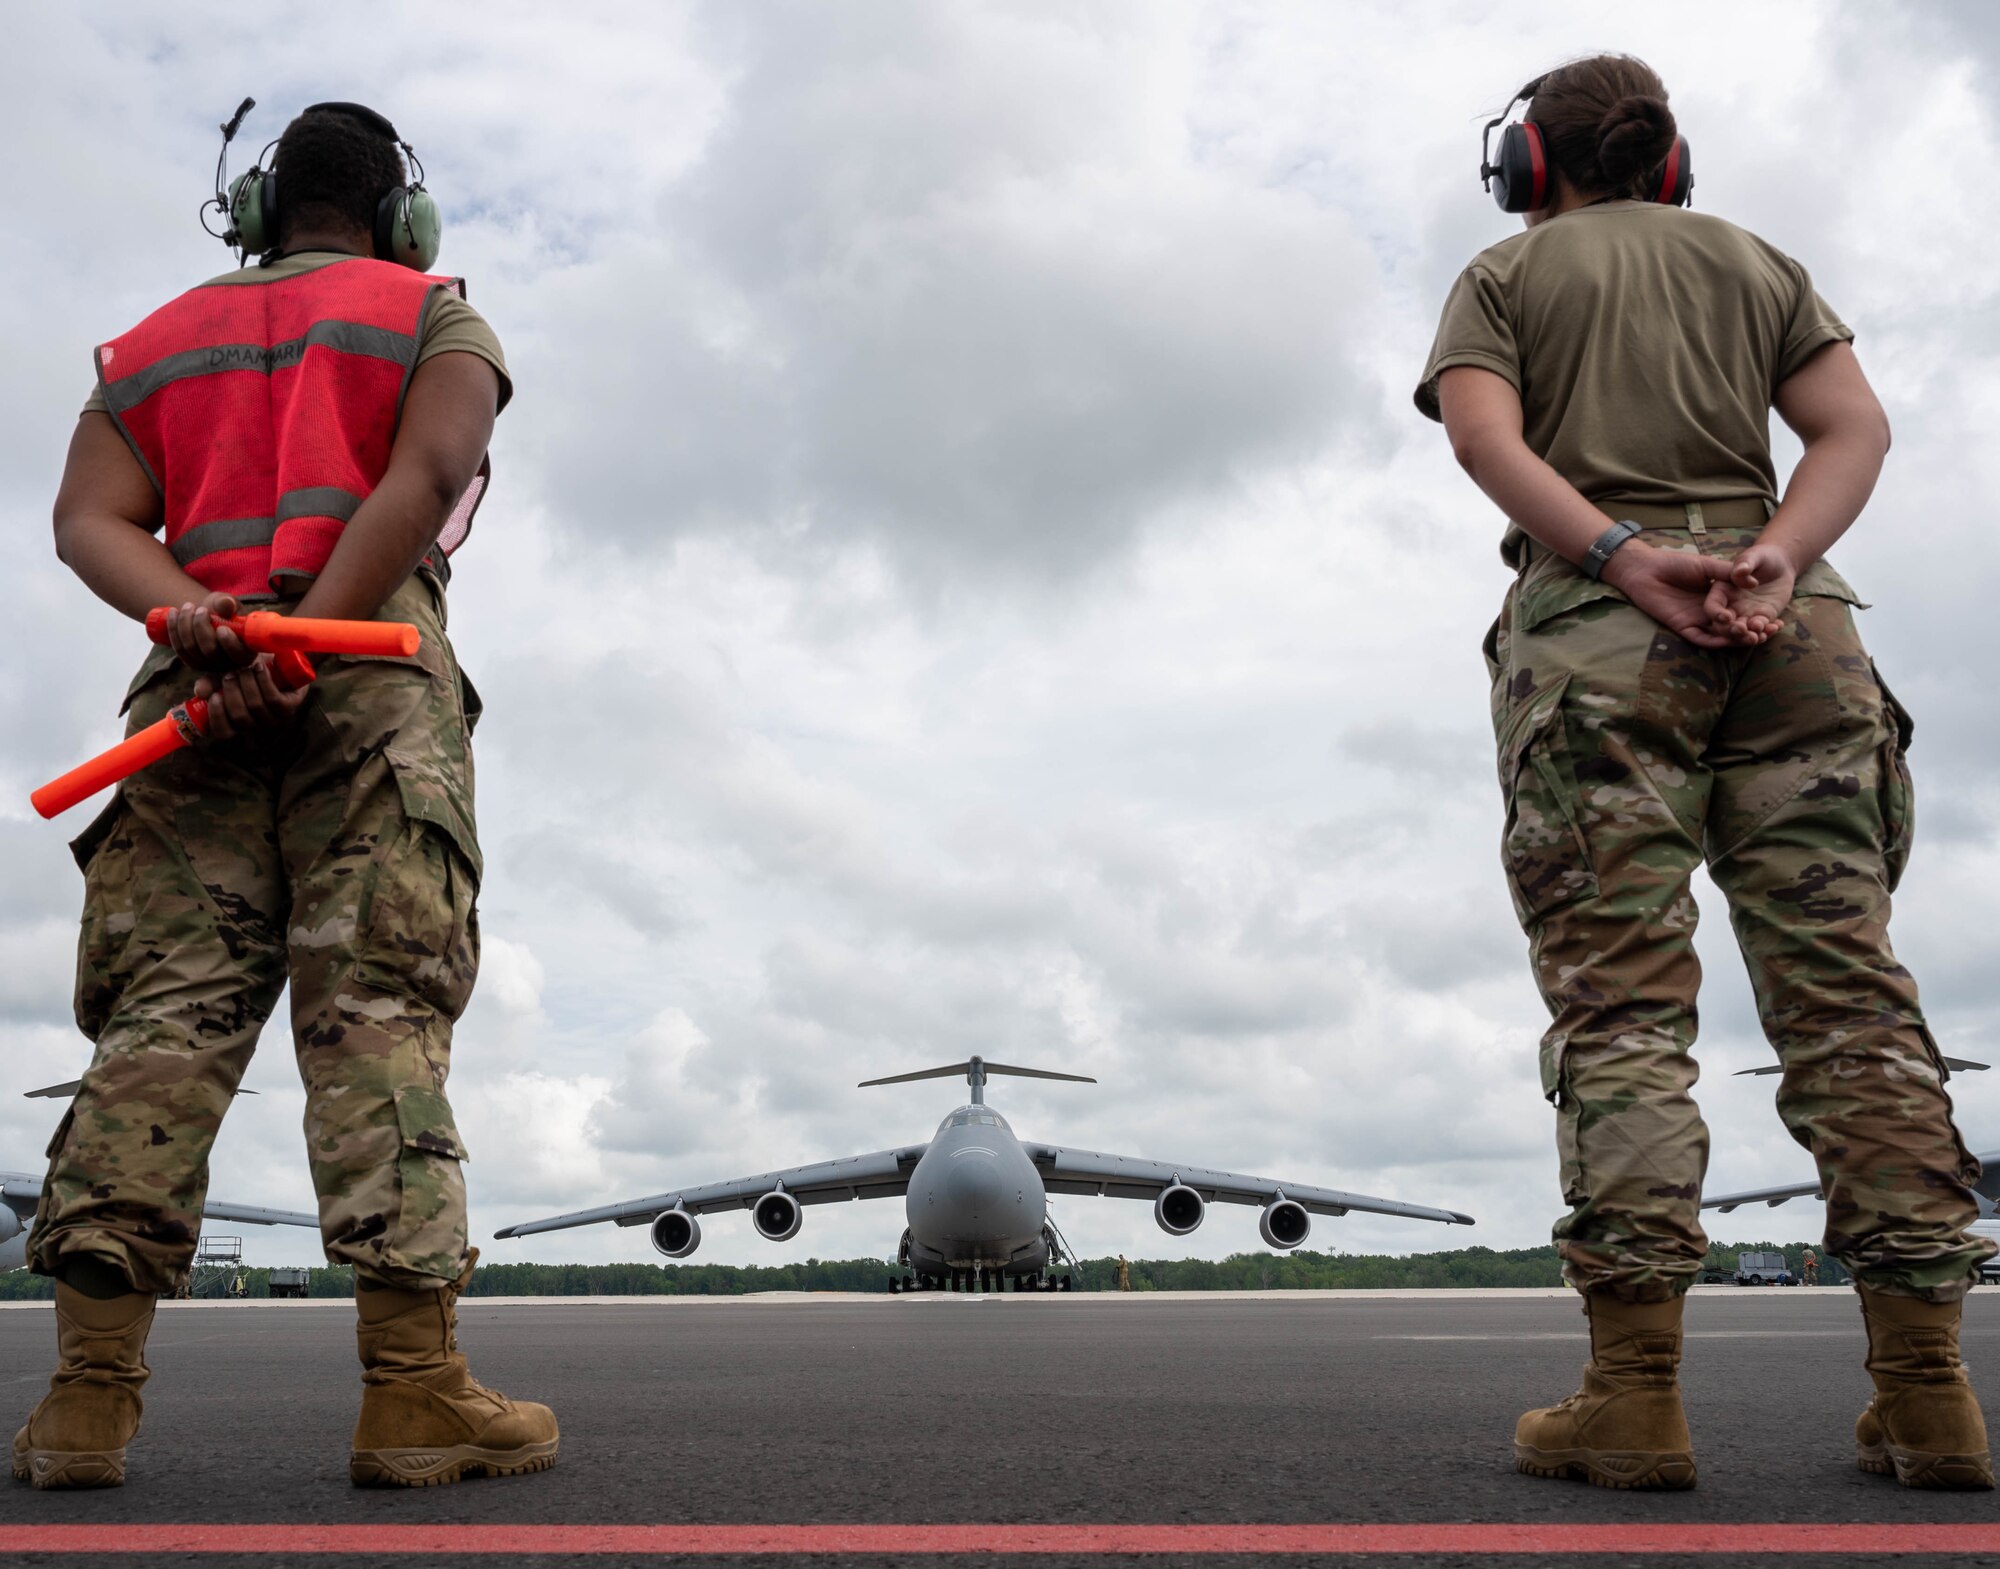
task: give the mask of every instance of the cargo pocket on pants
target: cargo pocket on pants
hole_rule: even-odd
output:
[[[1596,894],[1598,885],[1577,817],[1578,788],[1569,749],[1562,702],[1570,677],[1564,676],[1544,691],[1522,702],[1505,724],[1500,749],[1500,773],[1506,812],[1502,852],[1519,921],[1531,931],[1542,916],[1567,903]]]
[[[478,851],[469,816],[436,766],[391,750],[383,756],[393,776],[403,817],[396,846],[380,867],[361,925],[366,934],[362,967],[368,983],[388,993],[411,995],[452,1023],[463,1013],[476,977],[479,958],[477,899],[480,877]]]
[[[419,1086],[395,1089],[394,1100],[397,1122],[404,1150],[463,1162],[469,1158],[460,1138],[448,1103],[441,1092]]]
[[[398,1161],[399,1206],[396,1227],[385,1252],[390,1260],[411,1273],[450,1279],[461,1270],[466,1242],[463,1162],[468,1158],[446,1098],[437,1090],[419,1085],[395,1089],[394,1104],[401,1146]]]
[[[1559,1178],[1565,1203],[1575,1206],[1586,1201],[1578,1139],[1578,1107],[1569,1083],[1568,1041],[1563,1036],[1543,1039],[1540,1048],[1540,1082],[1544,1098],[1555,1108],[1557,1120],[1556,1138],[1559,1161]]]
[[[1914,788],[1906,756],[1914,731],[1914,719],[1882,680],[1877,667],[1870,661],[1883,700],[1884,716],[1891,732],[1882,746],[1880,796],[1884,832],[1883,849],[1886,887],[1893,893],[1906,868],[1914,833]]]

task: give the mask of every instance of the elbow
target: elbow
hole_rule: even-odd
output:
[[[52,518],[54,551],[57,557],[64,565],[74,569],[74,539],[75,531],[72,518],[65,510],[58,508]]]
[[[1463,471],[1477,483],[1491,450],[1488,442],[1480,433],[1463,433],[1452,435],[1451,446],[1454,458]]]
[[[422,478],[424,493],[435,513],[438,524],[441,528],[464,496],[473,476],[461,473],[455,466],[439,464],[426,465]]]

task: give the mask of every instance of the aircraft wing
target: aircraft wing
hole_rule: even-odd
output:
[[[1046,1145],[1024,1144],[1050,1192],[1152,1200],[1176,1180],[1196,1190],[1207,1201],[1262,1206],[1281,1194],[1314,1213],[1336,1216],[1356,1211],[1428,1220],[1448,1224],[1474,1224],[1473,1218],[1461,1213],[1312,1186],[1217,1171],[1202,1167]]]
[[[1745,1204],[1761,1203],[1774,1208],[1794,1198],[1823,1198],[1819,1181],[1808,1182],[1740,1192],[1705,1198],[1701,1207],[1728,1213]],[[1984,1219],[1996,1218],[1996,1201],[2000,1201],[2000,1150],[1976,1156],[1984,1171],[1973,1187]]]
[[[504,1239],[609,1221],[620,1226],[648,1225],[661,1214],[678,1207],[694,1215],[754,1207],[758,1199],[780,1186],[802,1205],[899,1196],[907,1192],[910,1174],[928,1147],[928,1143],[841,1158],[728,1181],[672,1191],[619,1204],[518,1223],[501,1229],[494,1236]]]
[[[316,1214],[210,1201],[204,1204],[203,1219],[234,1223],[264,1225],[290,1225],[318,1230],[320,1222]],[[30,1212],[41,1196],[44,1184],[42,1176],[0,1171],[0,1199],[12,1205],[24,1205]]]

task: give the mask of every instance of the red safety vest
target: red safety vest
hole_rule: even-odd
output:
[[[266,282],[219,282],[190,290],[96,352],[104,403],[162,498],[166,543],[183,568],[208,589],[242,596],[297,591],[325,565],[343,526],[384,475],[427,311],[440,290],[463,292],[462,280],[421,275],[396,264],[358,257]],[[435,565],[462,541],[485,482],[484,466],[431,554]]]

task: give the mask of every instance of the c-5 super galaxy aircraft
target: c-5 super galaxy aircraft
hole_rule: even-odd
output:
[[[495,1234],[507,1238],[608,1221],[623,1226],[650,1225],[653,1245],[668,1257],[686,1258],[700,1245],[699,1215],[748,1208],[757,1233],[774,1243],[790,1240],[802,1226],[802,1205],[905,1195],[907,1221],[897,1260],[907,1272],[891,1289],[1006,1289],[1069,1289],[1074,1258],[1046,1211],[1049,1192],[1151,1200],[1158,1225],[1171,1235],[1187,1235],[1199,1226],[1211,1201],[1259,1206],[1261,1236],[1274,1249],[1297,1248],[1309,1234],[1311,1214],[1341,1216],[1352,1210],[1455,1224],[1473,1224],[1466,1214],[1264,1178],[1018,1140],[1007,1121],[984,1103],[986,1078],[994,1074],[1092,1083],[1082,1076],[989,1063],[976,1056],[962,1063],[865,1082],[862,1087],[965,1075],[971,1086],[971,1102],[948,1115],[929,1141],[512,1225]]]

